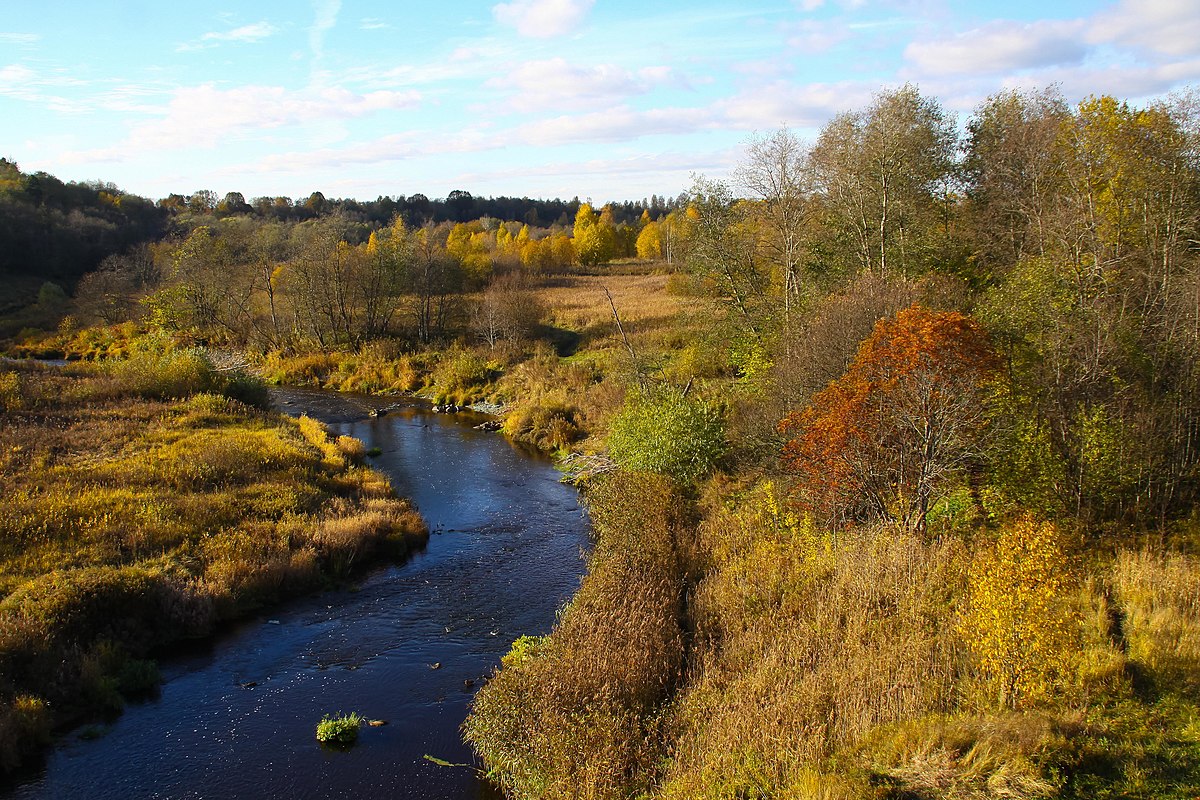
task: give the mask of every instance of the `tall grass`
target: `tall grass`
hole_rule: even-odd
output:
[[[701,528],[701,549],[714,557],[694,596],[697,643],[688,685],[678,699],[672,722],[675,756],[661,794],[670,798],[791,796],[812,784],[815,764],[880,725],[952,709],[961,659],[952,615],[947,613],[963,584],[967,561],[961,544],[953,541],[929,543],[900,530],[860,531],[832,538],[781,512],[768,486],[757,489],[739,510],[716,509]]]
[[[138,689],[152,673],[140,665],[140,658],[177,638],[207,634],[218,621],[346,575],[378,554],[402,555],[425,540],[425,525],[408,503],[394,496],[385,478],[361,466],[363,445],[348,437],[332,438],[319,422],[279,417],[210,390],[224,383],[197,355],[182,351],[132,359],[109,368],[81,366],[51,371],[32,364],[3,368],[1,385],[16,384],[21,402],[6,409],[0,429],[0,464],[7,493],[0,507],[0,762],[10,766],[30,751],[43,717],[63,719],[119,707],[122,695]]]
[[[684,652],[683,590],[690,551],[684,504],[668,480],[652,475],[626,475],[603,483],[588,494],[599,540],[581,589],[550,636],[542,640],[519,639],[502,668],[477,695],[464,728],[466,737],[481,755],[490,774],[514,798],[618,798],[651,786],[664,753],[660,734],[661,704],[669,697],[680,677]]]
[[[1149,669],[1164,682],[1184,685],[1193,689],[1200,689],[1200,559],[1189,555],[1122,551],[1113,566],[1112,579],[1122,615],[1121,626],[1129,658]]]

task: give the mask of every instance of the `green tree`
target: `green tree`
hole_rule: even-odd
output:
[[[866,111],[837,115],[821,132],[811,154],[816,189],[821,191],[835,228],[845,240],[858,267],[886,274],[893,269],[907,274],[930,268],[931,240],[952,174],[957,145],[954,122],[933,99],[921,96],[915,87],[907,85],[896,90],[879,93]]]
[[[760,219],[764,252],[780,275],[779,282],[783,305],[783,324],[785,331],[790,330],[794,309],[802,297],[802,265],[807,252],[804,230],[809,212],[808,198],[812,192],[807,153],[799,140],[789,129],[783,128],[768,136],[755,136],[748,143],[746,156],[736,169],[737,180],[757,202],[752,212]]]

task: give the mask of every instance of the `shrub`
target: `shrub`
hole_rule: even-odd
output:
[[[20,409],[23,404],[19,377],[15,371],[2,371],[0,375],[0,411],[10,412]]]
[[[1062,535],[1051,522],[1040,522],[1027,514],[1003,526],[993,546],[978,555],[972,569],[968,609],[961,623],[962,632],[976,658],[981,677],[991,697],[1001,705],[1016,709],[1046,698],[1067,669],[1072,656],[1078,652],[1081,627],[1076,610],[1071,606],[1072,577]]]
[[[25,754],[35,751],[49,743],[52,729],[49,710],[44,700],[33,695],[18,695],[9,702],[0,702],[0,775],[17,767]]]
[[[139,353],[121,361],[113,362],[109,370],[123,392],[151,399],[179,399],[217,388],[219,381],[209,362],[198,350],[179,350],[162,353]]]
[[[353,744],[357,739],[362,718],[355,712],[345,715],[340,713],[332,717],[325,715],[316,727],[316,737],[318,741],[326,744],[348,746]]]
[[[363,442],[353,437],[342,435],[336,439],[335,443],[338,449],[347,460],[352,463],[361,463],[364,459],[367,453],[366,447]]]
[[[622,467],[631,471],[646,471],[667,475],[685,483],[693,482],[711,470],[726,448],[723,417],[714,406],[699,400],[684,397],[674,390],[664,388],[639,393],[627,398],[626,407],[612,419],[607,445],[610,456]]]
[[[225,396],[243,403],[248,406],[264,410],[271,409],[271,398],[266,384],[261,378],[239,371],[226,376],[221,391]]]
[[[558,393],[547,395],[538,394],[523,401],[506,417],[503,430],[512,439],[530,444],[544,450],[564,450],[583,436],[579,410]]]
[[[464,404],[482,397],[481,389],[491,382],[500,373],[490,362],[473,351],[451,351],[439,364],[434,371],[433,379],[436,390],[436,400]]]

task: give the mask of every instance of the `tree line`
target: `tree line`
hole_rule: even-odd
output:
[[[0,275],[27,282],[32,289],[12,296],[13,307],[30,300],[41,282],[52,282],[69,292],[81,276],[94,270],[106,257],[128,253],[141,245],[183,236],[199,226],[234,218],[252,219],[260,223],[300,224],[335,216],[365,231],[389,226],[398,218],[413,227],[491,219],[520,222],[533,228],[570,227],[582,203],[577,197],[570,200],[518,197],[478,197],[465,190],[454,190],[445,198],[430,198],[423,194],[381,196],[373,201],[327,198],[319,190],[302,199],[280,196],[247,198],[235,190],[221,196],[211,190],[200,190],[187,195],[174,193],[157,201],[126,192],[107,182],[65,182],[45,172],[23,173],[16,162],[0,157]],[[678,207],[683,199],[654,196],[642,200],[607,204],[610,217],[617,224],[632,224],[646,212],[658,217]]]
[[[724,307],[726,332],[744,374],[768,368],[784,419],[785,464],[818,481],[806,489],[811,507],[839,519],[923,519],[931,496],[955,486],[985,487],[1016,507],[1068,513],[1084,521],[1125,520],[1161,523],[1189,508],[1196,497],[1200,408],[1200,112],[1194,92],[1138,108],[1110,97],[1092,97],[1071,106],[1055,90],[998,93],[976,108],[960,136],[954,117],[911,85],[879,93],[866,109],[837,115],[807,144],[786,129],[753,139],[731,182],[697,180],[687,210],[686,260],[697,286]],[[966,313],[968,322],[900,316],[891,331],[876,330],[876,323],[915,303],[941,312]],[[967,437],[981,413],[983,428]]]

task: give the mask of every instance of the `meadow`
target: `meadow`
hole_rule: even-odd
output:
[[[323,425],[307,417],[293,419],[270,412],[263,384],[220,374],[196,351],[150,348],[117,362],[56,367],[11,362],[0,367],[0,467],[6,498],[0,513],[0,764],[7,770],[45,743],[53,727],[89,716],[117,712],[125,699],[153,690],[158,676],[150,657],[175,641],[211,634],[221,623],[260,607],[346,577],[379,556],[397,558],[422,545],[428,532],[414,508],[394,495],[385,478],[363,465],[364,446],[350,437],[331,438]]]

